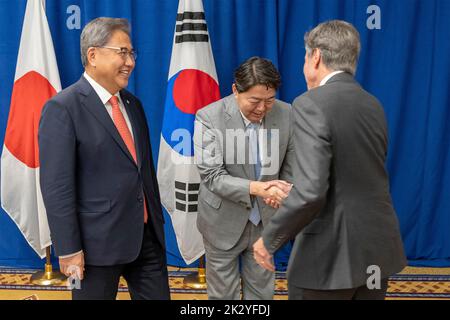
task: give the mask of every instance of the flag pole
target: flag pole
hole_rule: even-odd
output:
[[[38,285],[44,286],[61,285],[66,282],[67,277],[58,271],[53,271],[50,256],[50,245],[46,249],[46,262],[44,271],[39,271],[33,274],[30,279],[31,283]]]
[[[46,262],[44,267],[44,271],[39,271],[33,274],[30,279],[31,283],[44,286],[58,285],[65,284],[67,277],[58,271],[53,271],[51,260],[51,256],[50,245],[46,249]],[[45,13],[46,7],[46,0],[41,0],[42,7]]]
[[[198,289],[206,289],[207,287],[206,278],[205,257],[206,256],[202,255],[199,261],[199,265],[197,273],[194,273],[190,275],[185,278],[183,284],[191,288]]]

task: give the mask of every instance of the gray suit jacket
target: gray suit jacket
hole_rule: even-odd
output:
[[[234,96],[230,95],[198,111],[196,115],[196,124],[194,136],[195,157],[201,178],[198,207],[197,227],[205,239],[220,250],[227,250],[233,247],[240,238],[247,223],[252,206],[252,198],[249,193],[249,181],[256,180],[253,166],[248,160],[248,140],[246,140],[244,122]],[[268,156],[263,158],[263,165],[260,180],[265,181],[276,179],[289,179],[293,176],[289,164],[295,160],[286,161],[290,157],[295,157],[289,120],[291,112],[291,106],[277,99],[272,109],[266,116],[264,120],[264,128],[268,131],[265,137],[264,147],[268,150]],[[266,224],[275,211],[258,199],[263,226]]]
[[[308,91],[293,102],[293,123],[296,155],[293,166],[295,180],[293,189],[283,205],[272,218],[263,233],[264,244],[271,254],[290,238],[297,236],[288,266],[288,281],[301,288],[324,290],[354,288],[364,285],[371,274],[367,268],[372,265],[379,266],[382,279],[402,270],[406,263],[398,222],[390,197],[388,176],[385,167],[387,148],[387,127],[382,106],[374,97],[362,89],[349,73],[341,73],[331,78],[325,85]]]

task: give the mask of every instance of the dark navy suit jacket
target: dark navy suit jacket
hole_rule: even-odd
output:
[[[86,264],[102,266],[122,264],[135,260],[140,252],[143,238],[143,196],[147,200],[149,220],[155,232],[156,238],[164,249],[163,218],[157,181],[153,163],[147,123],[143,108],[139,100],[126,90],[122,90],[120,94],[132,126],[137,156],[136,164],[119,134],[105,107],[92,87],[85,78],[81,77],[79,81],[62,91],[46,103],[42,112],[39,127],[40,169],[40,183],[55,252],[59,256],[74,253],[80,250],[84,251]]]

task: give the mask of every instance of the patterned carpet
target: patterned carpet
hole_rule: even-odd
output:
[[[414,299],[414,300],[437,299],[445,299],[450,300],[450,268],[418,268],[408,267],[400,273],[390,278],[387,299],[392,300]],[[63,300],[70,299],[71,296],[67,286],[41,286],[30,284],[31,275],[37,270],[0,269],[0,300]],[[192,289],[184,285],[183,281],[186,276],[191,274],[196,269],[182,269],[169,267],[170,286],[172,299],[177,300],[202,300],[207,299],[206,290]],[[287,299],[287,285],[285,273],[276,273],[276,289],[274,299],[279,300]],[[125,300],[130,299],[126,285],[126,282],[122,279],[120,283],[118,298],[120,300]]]

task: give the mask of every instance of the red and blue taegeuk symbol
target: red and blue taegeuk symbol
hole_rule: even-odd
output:
[[[217,82],[211,76],[206,73],[196,69],[186,69],[180,71],[171,78],[168,83],[166,100],[165,105],[164,118],[162,130],[162,134],[167,144],[173,148],[181,142],[177,140],[172,141],[172,133],[178,129],[187,129],[190,133],[190,137],[193,137],[195,115],[198,110],[221,98]],[[191,150],[182,149],[181,151],[183,156],[193,156],[193,145],[191,142]]]

